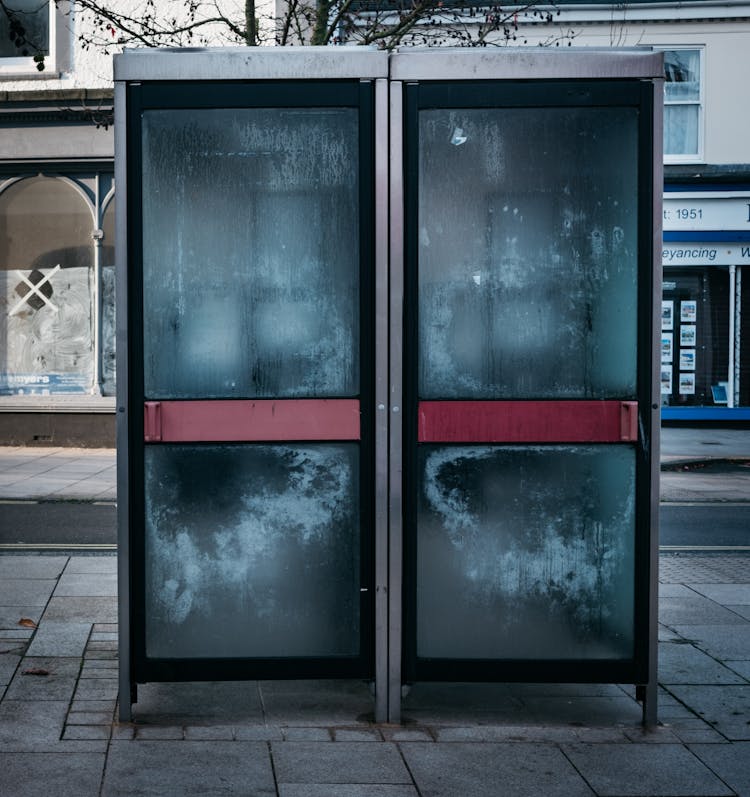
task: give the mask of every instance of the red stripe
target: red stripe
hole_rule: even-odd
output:
[[[633,442],[637,440],[637,402],[609,401],[424,401],[419,403],[419,418],[418,441],[424,443],[441,442],[514,443]]]
[[[144,438],[146,442],[224,442],[342,440],[360,440],[360,414],[359,401],[355,399],[290,399],[286,400],[238,400],[146,402],[144,409]]]

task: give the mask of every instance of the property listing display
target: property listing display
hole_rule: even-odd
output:
[[[664,276],[661,322],[661,392],[663,405],[727,405],[727,363],[724,348],[715,346],[715,342],[725,339],[726,313],[720,311],[727,303],[728,278],[724,269],[696,269],[688,273],[672,273],[667,269]]]

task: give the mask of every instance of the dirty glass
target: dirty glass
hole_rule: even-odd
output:
[[[466,659],[628,659],[634,654],[634,541],[635,451],[629,446],[439,446],[420,447],[417,546],[417,656]]]
[[[636,395],[637,259],[637,111],[618,108],[515,109],[425,110],[419,117],[419,391],[421,398],[624,398]]]
[[[359,218],[358,203],[358,115],[356,109],[295,109],[153,110],[143,114],[143,247],[145,394],[150,398],[353,396],[358,393]]]
[[[356,444],[324,444],[301,446],[231,445],[145,447],[146,528],[145,541],[146,655],[155,658],[288,657],[342,657],[359,655],[360,556],[358,522],[358,450]]]
[[[80,192],[65,179],[38,176],[13,182],[0,193],[0,394],[34,394],[87,393],[93,390],[94,369],[93,310],[94,282],[92,233],[94,226],[91,208]]]

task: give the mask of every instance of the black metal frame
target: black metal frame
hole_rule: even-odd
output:
[[[127,85],[127,143],[128,291],[129,369],[128,402],[130,408],[128,476],[130,511],[130,641],[132,682],[204,680],[243,680],[261,678],[301,678],[372,677],[374,670],[374,613],[375,591],[374,564],[374,363],[375,359],[374,316],[375,277],[374,270],[374,86],[372,81],[347,80],[285,80],[277,81],[157,81]],[[145,399],[143,370],[142,179],[141,113],[150,109],[254,108],[355,108],[359,111],[360,291],[360,382],[361,436],[359,441],[360,551],[360,653],[354,657],[193,658],[160,659],[147,657],[145,641],[145,536],[144,425],[142,407]]]
[[[404,246],[405,256],[404,383],[404,486],[403,681],[588,682],[646,684],[649,680],[649,595],[651,588],[651,448],[652,370],[653,180],[653,82],[630,79],[567,80],[426,82],[406,84],[404,95],[404,170],[405,204]],[[639,405],[639,433],[636,447],[636,485],[634,601],[634,651],[631,659],[426,659],[417,656],[417,543],[416,530],[418,493],[417,444],[418,370],[416,366],[418,339],[418,196],[419,112],[424,109],[595,107],[635,107],[638,111],[638,266],[637,397]]]

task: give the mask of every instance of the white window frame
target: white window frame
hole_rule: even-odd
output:
[[[30,79],[47,79],[59,76],[59,63],[60,47],[62,43],[62,34],[65,28],[62,14],[67,10],[68,3],[55,4],[54,0],[48,0],[48,43],[49,51],[45,58],[45,67],[43,71],[37,70],[37,65],[32,56],[28,57],[0,57],[0,80],[17,78]]]
[[[665,144],[664,163],[670,164],[693,163],[704,163],[705,97],[705,46],[693,44],[675,44],[667,46],[658,46],[654,48],[663,52],[682,51],[687,50],[697,52],[699,59],[699,95],[698,100],[668,102],[666,96],[666,80],[664,102],[665,108],[676,105],[684,105],[697,106],[698,110],[697,135],[697,153],[667,153]]]

